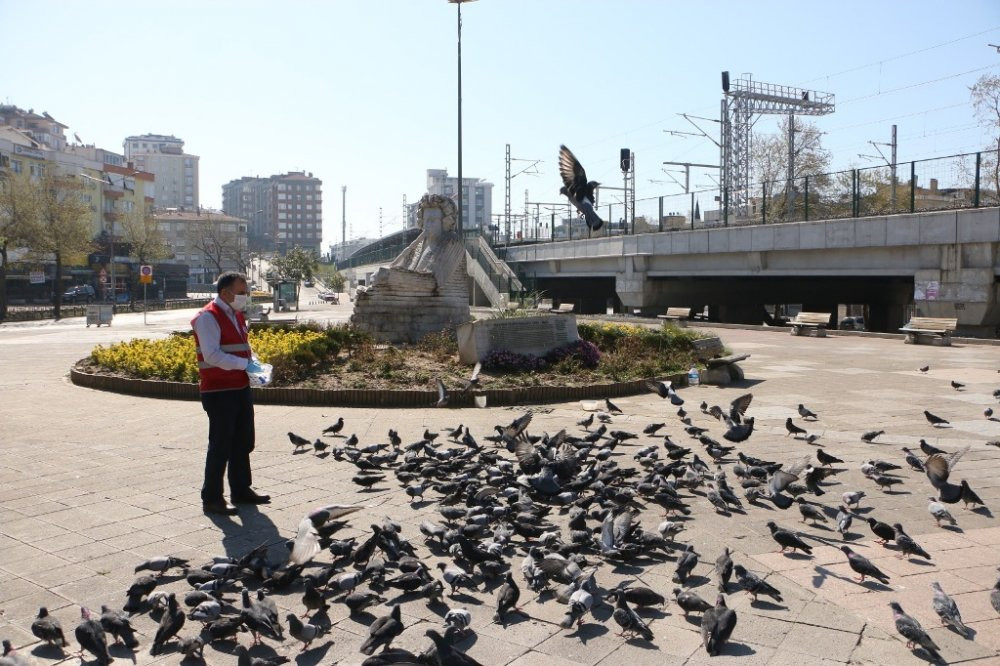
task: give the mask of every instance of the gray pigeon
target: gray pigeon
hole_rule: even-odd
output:
[[[380,646],[387,650],[395,638],[404,631],[401,616],[401,606],[396,604],[389,615],[377,618],[369,627],[369,635],[360,648],[362,654],[372,655]]]
[[[320,635],[321,629],[316,625],[307,622],[303,622],[293,613],[288,613],[286,617],[288,623],[289,633],[295,638],[303,643],[301,650],[304,652],[315,638]]]
[[[706,610],[703,615],[700,628],[703,644],[709,656],[717,656],[721,649],[732,633],[737,622],[737,617],[735,611],[727,607],[724,595],[718,594],[715,607]]]
[[[934,591],[934,597],[932,603],[935,611],[941,619],[942,623],[953,628],[957,631],[964,637],[969,638],[969,630],[964,624],[957,606],[954,600],[944,592],[938,582],[932,582],[931,585]]]
[[[888,585],[889,581],[889,577],[880,570],[866,558],[856,553],[849,547],[845,545],[840,548],[848,558],[848,562],[851,569],[860,575],[860,579],[855,579],[862,584],[866,576],[876,579],[883,584]]]
[[[919,645],[936,661],[942,661],[937,646],[918,622],[913,618],[904,613],[900,605],[896,602],[892,602],[888,605],[892,608],[896,628],[898,633],[907,639],[907,648],[912,649],[914,645]]]
[[[60,622],[54,617],[49,614],[46,607],[41,607],[36,618],[32,623],[31,628],[33,635],[49,644],[54,644],[60,648],[68,646]]]
[[[957,521],[955,519],[942,503],[938,502],[936,498],[932,497],[928,497],[928,502],[927,510],[935,519],[936,523],[940,528],[942,520],[948,521],[950,525],[956,525]]]
[[[685,618],[691,612],[705,612],[713,606],[693,592],[679,588],[674,588],[673,593],[677,603],[684,613]]]
[[[568,198],[573,205],[583,216],[590,231],[597,231],[602,227],[603,222],[595,210],[595,189],[600,185],[595,181],[588,181],[585,170],[573,154],[565,145],[561,145],[559,153],[559,170],[563,185],[559,192]]]
[[[150,652],[151,655],[157,655],[167,641],[176,636],[185,623],[186,617],[184,613],[179,607],[175,594],[171,593],[168,598],[168,607],[161,618]]]
[[[92,618],[89,609],[81,606],[81,621],[75,629],[75,636],[82,649],[92,653],[100,666],[107,666],[113,659],[108,653],[107,643],[104,629],[100,622]]]

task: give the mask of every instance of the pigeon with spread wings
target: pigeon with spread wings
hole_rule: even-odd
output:
[[[559,155],[559,169],[563,184],[560,193],[567,197],[584,217],[588,228],[592,231],[597,231],[603,226],[603,222],[595,210],[595,199],[594,190],[600,185],[595,181],[588,181],[584,168],[573,154],[565,145],[561,145]]]

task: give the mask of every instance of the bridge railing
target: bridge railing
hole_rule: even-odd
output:
[[[743,197],[717,188],[696,190],[688,193],[635,199],[634,214],[627,215],[622,202],[598,201],[598,211],[606,225],[596,233],[588,234],[584,224],[576,219],[556,221],[554,215],[548,225],[542,219],[538,232],[507,239],[490,239],[494,247],[570,240],[567,228],[572,228],[572,239],[638,234],[664,231],[899,214],[1000,205],[1000,162],[997,149],[896,163],[895,178],[891,166],[887,165],[800,176],[790,182],[784,177],[752,184]]]

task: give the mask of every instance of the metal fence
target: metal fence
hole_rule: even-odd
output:
[[[516,245],[594,237],[601,237],[716,227],[872,216],[984,207],[1000,205],[1000,170],[997,150],[897,163],[895,172],[888,166],[863,168],[799,177],[790,182],[785,178],[751,185],[743,212],[736,208],[734,195],[715,188],[665,196],[636,198],[634,214],[626,216],[625,206],[621,202],[598,204],[598,212],[605,221],[604,227],[595,233],[590,233],[580,218],[542,220],[542,224],[526,225],[524,234],[507,239],[490,239],[495,246]]]

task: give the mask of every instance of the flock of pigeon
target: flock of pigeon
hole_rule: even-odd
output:
[[[866,524],[881,545],[892,541],[899,557],[932,558],[901,526],[861,517],[864,490],[842,492],[839,506],[822,502],[844,461],[823,448],[791,462],[761,460],[738,449],[753,436],[752,393],[738,397],[726,409],[704,403],[690,414],[669,382],[650,382],[649,389],[675,406],[687,441],[676,443],[663,422],[651,423],[640,432],[612,429],[621,410],[608,399],[603,410],[551,435],[530,432],[531,412],[479,439],[460,423],[442,435],[428,430],[408,444],[392,429],[384,442],[362,444],[356,435],[346,437],[343,417],[313,440],[288,432],[294,451],[328,457],[346,469],[365,494],[398,485],[414,509],[434,505],[440,518],[419,522],[419,533],[405,534],[407,521],[384,518],[362,537],[338,538],[338,534],[365,505],[332,504],[309,511],[283,549],[266,542],[239,557],[219,556],[198,566],[168,554],[140,563],[121,609],[102,606],[99,614],[83,607],[73,637],[102,666],[111,662],[109,639],[131,651],[140,649],[133,623],[146,614],[158,624],[149,653],[174,652],[198,661],[206,645],[227,642],[242,666],[267,666],[288,661],[286,656],[252,657],[240,637],[249,632],[252,643],[298,641],[303,651],[328,639],[330,603],[345,604],[351,617],[368,624],[368,636],[357,646],[365,664],[476,664],[458,645],[475,629],[472,613],[462,606],[461,599],[488,597],[496,610],[492,621],[504,626],[528,615],[519,606],[528,596],[565,606],[560,628],[583,635],[587,623],[609,621],[631,640],[656,642],[647,618],[668,603],[665,592],[628,579],[612,587],[601,585],[602,571],[674,561],[672,598],[682,613],[700,626],[704,648],[710,656],[722,652],[738,621],[725,596],[736,589],[782,601],[782,591],[732,558],[728,547],[714,559],[715,594],[689,587],[703,556],[679,538],[696,502],[723,515],[742,512],[765,501],[784,511],[794,507],[803,524],[835,522],[838,533],[849,538],[855,518]],[[932,489],[927,511],[936,523],[956,523],[950,505],[982,506],[982,501],[964,479],[955,482],[954,469],[968,448],[947,453],[921,440],[922,457],[905,448],[899,462],[871,458],[860,471],[885,493],[903,481],[904,466],[924,474]],[[427,648],[417,654],[392,645],[406,627],[402,610],[407,604],[425,604],[442,617],[442,627],[426,629]],[[814,544],[831,544],[838,540],[789,528],[790,517],[766,523],[777,546],[810,555]],[[938,647],[921,625],[894,602],[890,604],[898,633],[939,661]],[[58,620],[41,607],[32,633],[61,651],[70,645]],[[891,577],[847,545],[840,546],[860,585],[870,578],[889,586]],[[968,636],[957,605],[936,583],[931,604],[943,623]],[[0,666],[22,666],[29,661],[6,640]],[[655,530],[643,527],[643,514],[658,507],[663,511]],[[816,444],[807,431],[788,419],[787,434]],[[797,409],[804,425],[820,418],[801,403]],[[992,606],[1000,613],[1000,579],[991,593]],[[870,443],[883,433],[875,430],[861,438]],[[279,613],[277,600],[298,612]],[[946,421],[928,413],[932,425],[943,426]]]

